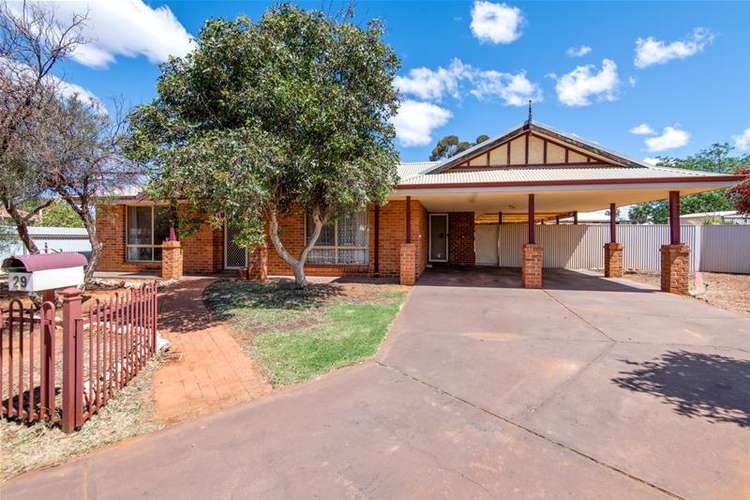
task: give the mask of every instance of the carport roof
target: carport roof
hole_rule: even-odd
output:
[[[686,182],[735,182],[742,179],[741,176],[719,174],[697,171],[659,167],[617,167],[593,164],[595,165],[554,167],[544,166],[517,166],[494,168],[482,168],[450,170],[442,173],[419,173],[402,177],[398,188],[411,189],[459,186],[490,187],[495,185],[518,186],[541,184],[547,185],[564,184],[618,184],[641,183]]]

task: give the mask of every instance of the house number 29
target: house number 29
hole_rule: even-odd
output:
[[[27,287],[28,283],[28,278],[25,276],[19,276],[17,275],[12,277],[12,289],[24,289]]]

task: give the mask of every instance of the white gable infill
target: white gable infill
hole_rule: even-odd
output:
[[[443,173],[453,169],[478,168],[524,168],[530,165],[539,166],[585,166],[589,165],[634,168],[648,168],[649,166],[574,135],[564,133],[542,124],[525,122],[525,123],[470,148],[465,151],[438,164],[424,174]]]

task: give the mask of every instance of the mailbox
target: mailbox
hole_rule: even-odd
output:
[[[9,257],[3,261],[2,267],[8,274],[8,282],[9,290],[29,293],[69,287],[76,287],[82,285],[84,280],[84,268],[87,263],[86,257],[78,253],[72,252],[59,252],[61,253],[38,254]]]

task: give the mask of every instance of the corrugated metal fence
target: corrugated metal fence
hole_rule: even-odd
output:
[[[690,270],[741,273],[750,273],[750,226],[737,225],[717,226],[681,225],[682,240],[691,248]],[[561,225],[537,225],[537,242],[544,246],[543,266],[549,268],[600,269],[604,266],[603,245],[609,241],[609,225],[574,225],[565,224]],[[660,267],[660,246],[669,242],[669,225],[617,225],[618,241],[624,244],[625,269],[658,272]],[[477,255],[477,261],[485,263],[496,262],[505,267],[520,267],[520,257],[521,249],[527,238],[527,226],[523,224],[506,224],[496,227],[477,230],[476,249],[484,255]],[[495,255],[486,255],[492,246],[478,239],[494,238],[496,234],[498,239]]]
[[[29,234],[41,252],[47,251],[52,252],[71,251],[81,253],[90,258],[91,247],[86,230],[82,228],[52,227],[39,227],[29,227]],[[12,255],[22,255],[27,253],[24,246],[18,237],[14,227],[0,226],[0,260]]]
[[[700,270],[707,271],[750,274],[750,225],[706,225],[704,226],[695,226],[699,229],[701,242],[700,265]]]

